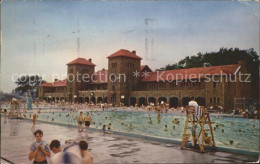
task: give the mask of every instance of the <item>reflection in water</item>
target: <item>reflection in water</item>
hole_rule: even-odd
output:
[[[18,136],[19,128],[19,122],[18,124],[19,120],[20,119],[16,119],[16,121],[10,121],[10,136]]]

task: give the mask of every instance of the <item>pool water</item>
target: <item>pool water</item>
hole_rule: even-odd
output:
[[[115,131],[131,133],[142,135],[167,138],[168,139],[181,140],[183,132],[185,120],[185,116],[180,114],[161,114],[161,118],[160,123],[157,118],[157,113],[153,112],[131,111],[109,111],[99,112],[89,112],[95,124],[92,123],[90,127],[94,128],[101,129],[104,124],[106,125],[112,123],[111,130]],[[227,147],[250,151],[259,151],[259,120],[252,120],[241,118],[237,118],[217,116],[211,116],[211,121],[215,122],[212,126],[214,127],[219,126],[213,131],[215,140],[217,146]],[[56,122],[67,124],[77,125],[76,119],[79,113],[61,112],[56,112],[54,113],[41,113],[39,116],[39,120],[52,121],[53,118],[55,123]],[[180,121],[178,125],[171,122],[176,118]],[[235,142],[231,145],[227,145],[231,139]],[[167,125],[167,131],[165,131],[165,125]],[[240,129],[243,133],[238,133]],[[149,116],[152,120],[150,122]],[[208,126],[204,128],[209,129]],[[84,112],[85,117],[86,112]]]

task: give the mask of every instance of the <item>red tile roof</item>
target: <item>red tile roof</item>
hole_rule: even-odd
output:
[[[148,71],[148,72],[152,72],[152,71],[149,67],[148,65],[141,65],[140,70],[140,72],[144,71],[145,67]]]
[[[67,80],[66,79],[64,80],[59,80],[52,83],[45,83],[40,86],[42,87],[66,87],[67,85]]]
[[[239,64],[235,64],[233,65],[227,65],[217,66],[207,67],[191,68],[187,69],[169,70],[165,71],[151,72],[145,77],[143,77],[141,81],[143,82],[162,81],[162,79],[168,81],[172,80],[191,79],[205,78],[207,76],[217,75],[226,74],[231,75],[235,73],[238,69],[240,66]]]
[[[83,65],[96,66],[96,65],[91,62],[90,61],[85,59],[86,58],[78,58],[66,64],[69,65],[78,64]]]
[[[129,50],[122,49],[118,51],[113,54],[112,54],[106,58],[122,57],[132,58],[142,60],[142,58],[138,56],[134,53],[129,51]]]
[[[94,73],[93,80],[89,83],[92,84],[100,84],[107,83],[108,79],[108,70],[103,69],[101,70],[100,70]]]

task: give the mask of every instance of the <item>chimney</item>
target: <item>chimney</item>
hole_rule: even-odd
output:
[[[134,50],[131,52],[136,55],[136,51]]]
[[[102,68],[103,72],[105,69],[106,68]]]
[[[89,58],[89,62],[92,62],[92,60],[93,59]]]
[[[54,82],[58,81],[58,79],[55,79]]]

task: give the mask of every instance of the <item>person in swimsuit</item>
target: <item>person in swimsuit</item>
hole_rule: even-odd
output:
[[[33,115],[32,122],[33,124],[31,128],[33,130],[35,126],[37,116],[35,112]]]
[[[113,124],[109,123],[107,126],[107,129],[110,130],[111,130],[111,125]]]
[[[106,125],[103,125],[103,126],[100,132],[104,135],[105,134],[114,134],[112,132],[106,131]]]
[[[54,154],[56,154],[60,152],[62,152],[61,145],[60,146],[60,141],[56,140],[52,140],[50,144],[50,148]]]
[[[90,115],[89,116],[89,112],[87,112],[85,117],[84,118],[86,130],[86,133],[88,131],[90,124],[91,122],[92,124],[92,119]]]
[[[82,140],[79,142],[79,146],[81,151],[81,155],[83,159],[83,164],[93,164],[93,156],[91,152],[87,151],[88,147],[88,143],[86,141]]]
[[[80,112],[80,114],[77,118],[78,126],[78,132],[81,132],[83,129],[83,123],[84,119],[83,116],[83,112]]]
[[[47,164],[47,162],[46,157],[50,157],[50,151],[46,142],[42,140],[43,134],[44,133],[40,130],[36,130],[34,133],[34,134],[36,141],[31,144],[30,148],[29,159],[30,161],[34,159],[33,164],[41,163],[42,164]]]

